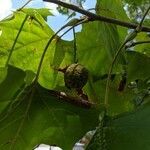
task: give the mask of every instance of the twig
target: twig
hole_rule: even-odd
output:
[[[86,16],[90,18],[89,21],[103,21],[109,23],[111,23],[125,27],[133,29],[136,29],[138,25],[136,24],[122,21],[112,18],[102,16],[98,15],[95,14],[89,11],[83,9],[75,5],[63,2],[59,0],[42,0],[48,2],[49,2],[60,5],[66,8],[73,10]],[[141,31],[146,32],[150,32],[150,28],[145,26],[144,25],[141,29]]]
[[[77,106],[84,108],[90,108],[98,106],[96,104],[83,99],[79,97],[74,97],[66,94],[66,93],[53,90],[48,90],[49,95],[56,97],[61,100],[63,100],[63,102],[66,102],[74,105]]]
[[[149,43],[150,45],[150,41],[137,41],[139,42],[134,42],[130,44],[125,46],[127,48],[133,47],[137,45]]]
[[[17,9],[17,11],[21,11],[25,6],[29,4],[32,0],[28,0],[21,8]]]

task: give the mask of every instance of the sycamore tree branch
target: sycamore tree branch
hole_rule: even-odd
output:
[[[42,1],[49,2],[50,2],[64,7],[75,11],[84,15],[88,17],[89,17],[89,21],[101,21],[114,24],[124,27],[130,28],[132,29],[136,29],[138,25],[138,24],[131,23],[119,20],[112,18],[107,17],[99,15],[97,15],[93,13],[83,9],[75,5],[69,3],[63,2],[59,0],[44,0]],[[145,26],[142,26],[141,29],[141,31],[146,32],[150,32],[150,28]]]
[[[97,104],[96,106],[96,104],[86,100],[79,97],[75,97],[68,95],[64,92],[62,92],[54,90],[48,90],[49,95],[56,97],[60,100],[60,101],[69,103],[76,106],[89,109],[90,108],[92,108],[98,106]]]

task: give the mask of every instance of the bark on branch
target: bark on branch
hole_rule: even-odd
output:
[[[63,101],[74,105],[80,107],[89,109],[90,108],[96,107],[96,104],[88,101],[81,98],[79,98],[67,95],[65,92],[63,92],[52,90],[48,90],[49,94],[50,95],[58,98],[58,99]]]
[[[101,21],[109,23],[115,24],[120,26],[129,28],[134,29],[139,25],[137,24],[131,23],[123,21],[116,19],[103,16],[94,14],[94,13],[87,11],[75,5],[63,2],[59,0],[42,0],[46,2],[50,2],[56,4],[57,4],[66,8],[73,10],[86,16],[89,17],[89,21]],[[141,31],[146,32],[150,32],[150,28],[146,26],[142,26]]]

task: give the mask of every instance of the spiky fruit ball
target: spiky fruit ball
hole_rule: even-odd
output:
[[[88,77],[88,71],[83,65],[76,63],[77,64],[72,64],[69,66],[67,68],[64,74],[64,80],[66,87],[68,87],[70,89],[82,89],[85,84],[87,83]]]

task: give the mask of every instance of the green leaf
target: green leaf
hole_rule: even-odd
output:
[[[53,61],[52,65],[57,68],[63,65],[70,65],[68,64],[73,63],[73,51],[74,53],[73,46],[73,42],[71,41],[66,41],[59,39],[56,41],[56,47],[53,59]]]
[[[84,65],[84,63],[93,75],[100,75],[108,73],[109,68],[115,53],[117,51],[121,44],[120,39],[124,38],[126,34],[126,30],[119,30],[121,32],[118,32],[118,28],[117,29],[116,25],[100,22],[91,22],[93,23],[84,24],[82,29],[81,32],[77,33],[77,44],[78,42],[77,49],[77,55],[79,62],[80,63]],[[110,14],[109,10],[104,13],[106,14]],[[111,9],[111,4],[110,7]]]
[[[99,26],[101,33],[99,37],[103,42],[104,44],[105,51],[106,51],[109,58],[110,59],[112,60],[117,50],[118,50],[122,43],[121,40],[124,41],[124,39],[126,35],[127,30],[119,27],[114,24],[107,23],[103,22],[99,22]],[[97,0],[96,7],[96,12],[99,16],[100,15],[113,18],[119,18],[122,20],[128,20],[127,16],[124,9],[123,8],[123,4],[121,0],[116,0],[115,2],[112,0],[107,1],[103,0]],[[117,62],[123,64],[125,63],[125,59],[123,55],[123,53],[122,52],[119,56],[119,62]]]
[[[36,74],[30,70],[26,70],[26,76],[24,80],[25,80],[26,85],[30,85],[33,81],[33,79],[34,79]]]
[[[149,150],[150,148],[149,142],[150,136],[149,131],[150,133],[150,125],[149,127],[150,121],[150,117],[149,119],[150,111],[150,103],[147,103],[147,104],[137,110],[133,112],[118,116],[116,119],[114,119],[107,124],[109,125],[105,128],[106,132],[106,139],[108,139],[109,143],[109,149],[114,150],[122,150],[133,149],[140,150],[144,149],[145,150]]]
[[[115,54],[119,48],[122,43],[120,42],[120,38],[118,30],[116,25],[105,23],[99,23],[99,27],[101,30],[100,29],[100,34],[99,38],[101,39],[104,44],[105,45],[103,45],[106,52],[107,56],[112,63],[113,57],[114,59]],[[118,60],[118,63],[124,64],[125,63],[125,59],[123,55],[123,54],[122,52],[119,56],[119,57],[120,63]],[[117,62],[115,63],[117,64]]]
[[[49,38],[50,35],[51,37],[52,32],[45,22],[45,27],[43,28],[40,27],[42,26],[35,21],[29,18],[25,24],[14,49],[14,51],[10,63],[14,65],[23,69],[26,69],[35,71],[37,70],[37,66],[42,52],[44,48],[44,46]],[[17,33],[20,28],[20,27],[25,16],[25,14],[21,12],[16,12],[15,14],[15,18],[9,21],[4,21],[0,22],[0,27],[2,31],[2,34],[0,38],[1,51],[5,54],[5,58],[3,55],[2,58],[1,63],[3,63],[2,59],[3,60],[6,59],[14,40],[15,40],[16,36]]]
[[[39,63],[42,54],[46,44],[53,34],[53,32],[49,27],[42,17],[38,12],[35,12],[37,21],[31,17],[29,17],[24,26],[20,34],[16,44],[10,60],[10,64],[15,66],[24,70],[30,70],[36,73]],[[22,12],[16,12],[14,13],[15,17],[13,19],[9,20],[1,21],[0,24],[0,29],[2,30],[2,34],[0,37],[0,53],[4,55],[0,55],[0,67],[4,67],[6,61],[11,48],[22,23],[26,14]],[[41,72],[41,75],[39,79],[39,82],[46,87],[52,87],[53,83],[52,81],[53,79],[53,75],[52,77],[53,70],[50,66],[50,61],[52,61],[53,55],[55,48],[54,42],[52,42],[48,49],[48,50],[45,57],[44,56],[44,61]],[[33,12],[34,14],[34,10],[33,8]],[[32,9],[29,10],[32,11]]]
[[[34,16],[36,12],[37,12],[43,17],[45,21],[47,21],[47,17],[52,15],[52,14],[49,9],[45,8],[41,8],[37,9],[33,8],[35,9],[31,8],[24,8],[22,11],[28,15],[30,16]]]
[[[7,74],[7,67],[0,67],[0,83],[4,80]]]
[[[110,87],[110,91],[108,97],[108,104],[109,106],[107,110],[109,115],[114,116],[121,113],[133,110],[134,109],[134,105],[133,105],[132,101],[135,95],[134,95],[133,91],[126,86],[126,88],[121,92],[118,91],[119,82],[120,82],[119,78],[117,75],[114,80],[111,82]],[[96,97],[98,98],[100,104],[103,103],[104,103],[105,92],[106,86],[106,80],[99,80],[93,84],[94,92],[96,93],[95,96]]]
[[[97,123],[99,111],[94,108],[89,109],[81,108],[78,106],[73,105],[66,102],[57,98],[50,96],[51,91],[44,88],[39,85],[35,86],[31,86],[25,89],[26,90],[20,98],[20,103],[11,114],[0,123],[0,135],[1,133],[0,142],[0,149],[4,150],[5,149],[18,149],[27,150],[31,149],[36,145],[42,143],[46,143],[51,145],[55,144],[61,147],[66,150],[70,150],[76,141],[78,141],[80,137],[88,131],[93,129]]]
[[[97,7],[97,13],[101,15],[110,16],[108,17],[118,18],[122,20],[128,20],[125,10],[123,8],[123,2],[120,0],[114,0],[116,1],[112,0],[107,1],[103,0],[97,0],[96,9]]]
[[[88,68],[88,70],[94,74],[102,74],[107,72],[109,64],[110,64],[110,57],[106,54],[108,54],[106,48],[105,50],[104,45],[102,39],[103,39],[101,34],[103,29],[99,28],[100,27],[98,23],[91,23],[83,25],[82,31],[78,33],[77,34],[77,44],[78,42],[77,51],[77,56],[79,63],[83,64],[84,65]],[[107,60],[107,63],[104,62]]]
[[[127,70],[128,78],[129,83],[131,81],[137,80],[135,79],[140,79],[144,80],[148,78],[149,76],[150,78],[150,57],[148,57],[148,56],[138,52],[132,51],[127,51],[126,53],[127,55],[128,66]]]
[[[12,101],[15,94],[21,87],[24,83],[24,81],[25,73],[23,71],[12,66],[8,66],[7,76],[6,76],[4,81],[0,84],[0,112],[4,110]]]
[[[77,55],[79,62],[87,67],[91,76],[103,76],[104,74],[108,74],[109,67],[115,52],[117,49],[119,45],[120,41],[119,34],[117,30],[116,26],[103,23],[91,23],[83,25],[82,31],[79,33],[77,33],[77,44],[78,42],[77,49]],[[116,75],[116,79],[111,85],[109,99],[109,114],[114,115],[122,112],[131,110],[133,107],[131,103],[129,102],[132,100],[133,96],[128,89],[123,92],[122,93],[118,91],[118,87],[120,78],[119,74],[117,77]],[[94,101],[98,103],[104,103],[105,92],[106,86],[106,80],[105,80],[94,82],[91,78],[89,82],[85,87],[84,90],[92,101]],[[113,71],[113,73],[118,74],[122,71],[119,65],[115,65],[117,66]]]
[[[148,55],[150,58],[150,50],[149,52],[150,46],[150,42],[149,43],[145,43],[141,44],[135,46],[134,49],[135,50],[144,54]],[[138,34],[136,38],[136,40],[137,42],[142,41],[150,41],[150,37],[149,37],[147,33],[144,33],[142,32]]]

